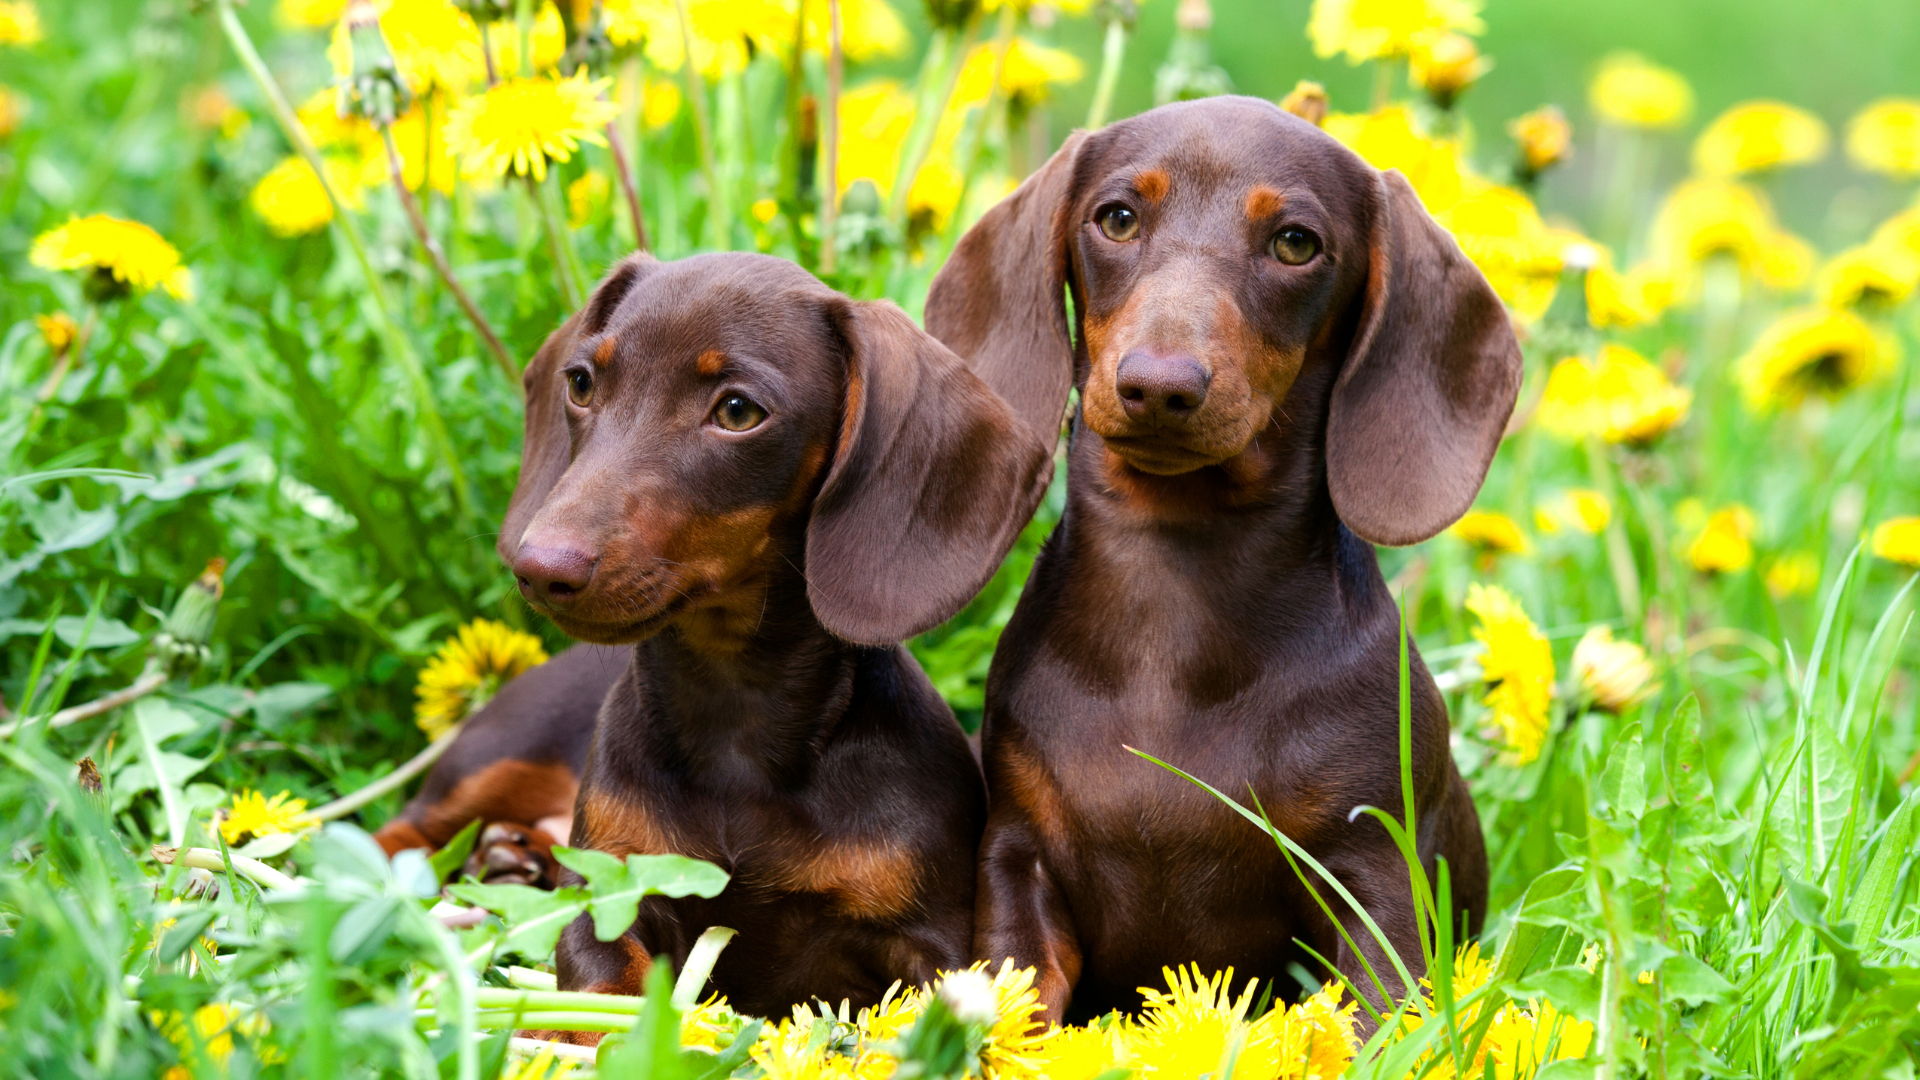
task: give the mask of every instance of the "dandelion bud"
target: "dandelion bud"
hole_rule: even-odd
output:
[[[1447,33],[1434,36],[1416,45],[1409,56],[1409,76],[1412,83],[1424,90],[1440,109],[1451,109],[1459,94],[1489,71],[1492,63],[1480,55],[1476,46],[1470,38],[1456,33]]]
[[[964,1024],[991,1024],[996,1017],[996,1003],[992,980],[981,970],[962,970],[947,975],[938,988],[938,995],[952,1012],[957,1020]]]
[[[980,0],[926,0],[925,6],[930,21],[935,28],[957,30],[968,25],[980,9]]]
[[[454,6],[471,17],[477,23],[487,23],[510,17],[514,10],[513,0],[453,0]]]
[[[78,334],[78,326],[70,316],[63,312],[56,312],[50,315],[35,316],[35,322],[49,351],[57,357],[64,354],[72,345]]]
[[[1654,669],[1641,646],[1633,642],[1614,640],[1611,630],[1605,627],[1596,627],[1589,630],[1576,645],[1572,660],[1574,674],[1582,690],[1590,696],[1595,707],[1617,713],[1644,699],[1654,688]]]
[[[1870,543],[1873,554],[1877,557],[1910,567],[1920,568],[1920,516],[1896,517],[1880,524],[1872,532]]]
[[[155,656],[175,672],[190,670],[206,660],[219,602],[223,594],[222,578],[227,564],[223,557],[211,558],[203,573],[183,591],[161,629],[153,638],[152,647]]]
[[[90,794],[99,794],[103,788],[103,781],[97,765],[90,756],[81,759],[77,764],[76,782],[81,789]]]
[[[341,116],[357,115],[380,127],[390,126],[410,104],[412,96],[401,75],[380,27],[378,13],[371,0],[353,0],[345,14],[353,62],[352,73],[339,89],[338,110]]]
[[[1318,126],[1323,125],[1329,109],[1329,99],[1325,87],[1320,83],[1308,80],[1300,80],[1293,89],[1280,102],[1281,108]]]
[[[1523,182],[1530,183],[1547,169],[1565,160],[1570,156],[1572,131],[1568,120],[1558,107],[1548,105],[1520,117],[1509,123],[1508,130],[1520,149],[1518,172]]]

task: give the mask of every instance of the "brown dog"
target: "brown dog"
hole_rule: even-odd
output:
[[[988,580],[1042,495],[1052,466],[1047,446],[951,353],[889,303],[853,303],[782,260],[734,253],[662,263],[638,256],[617,266],[578,315],[550,338],[526,372],[527,426],[522,471],[498,544],[526,600],[574,638],[634,648],[601,708],[571,827],[573,843],[611,853],[678,853],[715,861],[733,876],[715,900],[649,898],[626,936],[601,943],[586,916],[564,931],[556,956],[561,989],[637,993],[653,954],[683,962],[695,937],[711,924],[739,930],[711,980],[741,1011],[767,1016],[816,997],[872,1004],[895,979],[920,980],[970,959],[976,843],[986,812],[981,775],[951,713],[900,641],[951,616]]]
[[[992,663],[983,730],[991,816],[981,849],[976,954],[1039,966],[1042,1001],[1054,1019],[1132,1008],[1163,965],[1189,962],[1282,980],[1292,962],[1317,967],[1296,942],[1305,942],[1363,987],[1369,978],[1265,835],[1205,792],[1126,751],[1136,746],[1245,801],[1250,787],[1282,829],[1334,872],[1376,919],[1417,975],[1421,965],[1407,869],[1384,827],[1349,813],[1362,804],[1399,811],[1396,608],[1367,543],[1408,544],[1435,534],[1471,505],[1513,405],[1521,373],[1518,347],[1498,299],[1397,173],[1380,173],[1310,124],[1259,100],[1216,98],[1164,107],[1074,139],[965,237],[932,286],[926,325],[1007,395],[1039,433],[1056,429],[1070,382],[1082,391],[1069,452],[1068,509],[1040,557]],[[1484,910],[1487,868],[1475,810],[1449,754],[1446,706],[1417,655],[1413,660],[1413,770],[1421,857],[1450,863],[1453,905],[1476,924]],[[1342,924],[1395,991],[1399,988],[1361,921],[1333,897]],[[1071,290],[1078,337],[1070,337],[1062,287]]]

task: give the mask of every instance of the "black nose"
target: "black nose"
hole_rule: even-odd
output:
[[[1197,360],[1182,354],[1161,354],[1145,350],[1132,350],[1121,359],[1116,376],[1116,389],[1127,415],[1132,419],[1159,425],[1182,425],[1200,408],[1206,397],[1210,375]]]
[[[538,601],[551,606],[564,607],[578,599],[592,579],[597,558],[572,548],[528,545],[521,548],[513,561],[512,568],[522,594],[531,601]]]

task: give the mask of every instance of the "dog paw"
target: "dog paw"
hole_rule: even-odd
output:
[[[463,867],[463,873],[488,884],[521,884],[550,889],[556,884],[558,868],[551,854],[552,840],[537,828],[510,822],[491,822],[484,827],[473,851]]]

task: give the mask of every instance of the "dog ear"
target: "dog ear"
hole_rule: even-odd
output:
[[[805,564],[810,602],[821,623],[836,636],[860,644],[894,644],[931,628],[955,614],[988,582],[1043,496],[1051,471],[1051,450],[956,355],[918,327],[891,302],[855,303],[837,299],[831,303],[849,354],[844,414],[832,464],[813,505],[807,533]]]
[[[1063,294],[1068,274],[1069,223],[1076,161],[1086,133],[1076,131],[1045,165],[1009,196],[991,209],[964,235],[932,283],[923,314],[927,331],[961,356],[972,370],[1011,406],[1019,418],[1051,445],[1057,439],[1074,373],[1074,358]]]
[[[526,528],[571,462],[571,447],[558,369],[573,353],[580,340],[603,332],[617,306],[641,277],[657,263],[650,256],[636,255],[623,260],[610,271],[583,309],[550,334],[522,375],[526,401],[522,467],[495,546],[503,561],[512,562]]]
[[[1373,220],[1370,265],[1361,317],[1352,348],[1333,390],[1326,435],[1328,480],[1336,513],[1353,532],[1373,543],[1398,546],[1425,541],[1467,511],[1481,486],[1516,400],[1521,377],[1521,354],[1503,306],[1479,270],[1425,210],[1409,184],[1397,170],[1382,174]]]

